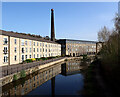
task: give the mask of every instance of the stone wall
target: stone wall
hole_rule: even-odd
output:
[[[52,62],[42,65],[37,66],[29,69],[25,70],[26,75],[28,75],[34,72],[47,67],[60,63],[62,63],[63,62],[64,64],[64,60],[69,59],[67,60],[77,58],[75,57],[65,57],[65,58]],[[17,73],[16,73],[6,76],[2,78],[0,78],[0,81],[2,81],[2,86],[4,86],[4,85],[9,83],[13,81],[13,76],[16,75],[18,80],[20,78],[20,74],[22,73],[19,72]]]

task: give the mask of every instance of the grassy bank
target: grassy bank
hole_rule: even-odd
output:
[[[105,83],[104,83],[102,75],[100,69],[98,65],[100,64],[100,62],[97,58],[97,60],[94,60],[88,67],[88,68],[83,71],[84,75],[84,86],[83,95],[86,97],[93,96],[97,96],[95,97],[100,96],[106,96],[108,92],[108,94],[109,94],[106,87]]]

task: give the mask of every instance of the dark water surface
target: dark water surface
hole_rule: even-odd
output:
[[[78,95],[82,94],[80,92],[83,88],[84,83],[83,82],[83,76],[81,74],[77,74],[68,76],[64,76],[60,74],[56,76],[55,79],[55,95]],[[29,95],[52,95],[52,91],[51,80],[48,81],[40,86],[31,92],[27,94]]]
[[[53,66],[49,67],[34,73],[28,76],[27,76],[23,79],[18,80],[2,87],[2,95],[5,96],[22,95],[26,96],[31,95],[53,95],[78,95],[82,97],[82,95],[81,91],[83,90],[84,84],[84,77],[81,72],[82,67],[80,61],[75,61],[71,60],[73,61],[68,61],[63,64],[57,64]]]

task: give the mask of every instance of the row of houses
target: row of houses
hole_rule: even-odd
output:
[[[30,36],[26,34],[26,35],[21,34],[7,31],[1,31],[2,33],[0,35],[0,48],[1,46],[0,51],[0,65],[4,66],[7,65],[17,64],[22,62],[23,61],[27,59],[34,58],[46,57],[55,56],[61,56],[61,45],[53,41],[47,40],[40,38]]]
[[[46,40],[41,38],[30,36],[26,34],[24,36],[24,34],[1,30],[0,37],[0,66],[12,65],[13,64],[18,64],[27,59],[34,58],[48,57],[55,56],[63,56],[67,55],[72,56],[79,56],[85,54],[94,54],[99,51],[99,50],[101,47],[101,45],[99,45],[97,46],[98,43],[94,41],[86,41],[78,40],[62,39],[55,41]]]

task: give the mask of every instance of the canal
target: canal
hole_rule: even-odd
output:
[[[84,85],[84,77],[81,71],[84,67],[81,63],[80,60],[70,60],[60,64],[56,64],[53,66],[45,68],[23,78],[8,84],[2,87],[2,97],[20,95],[18,96],[23,96],[25,97],[29,95],[31,96],[36,95],[49,95],[53,96],[58,95],[80,95],[78,96],[82,97],[82,92]]]

